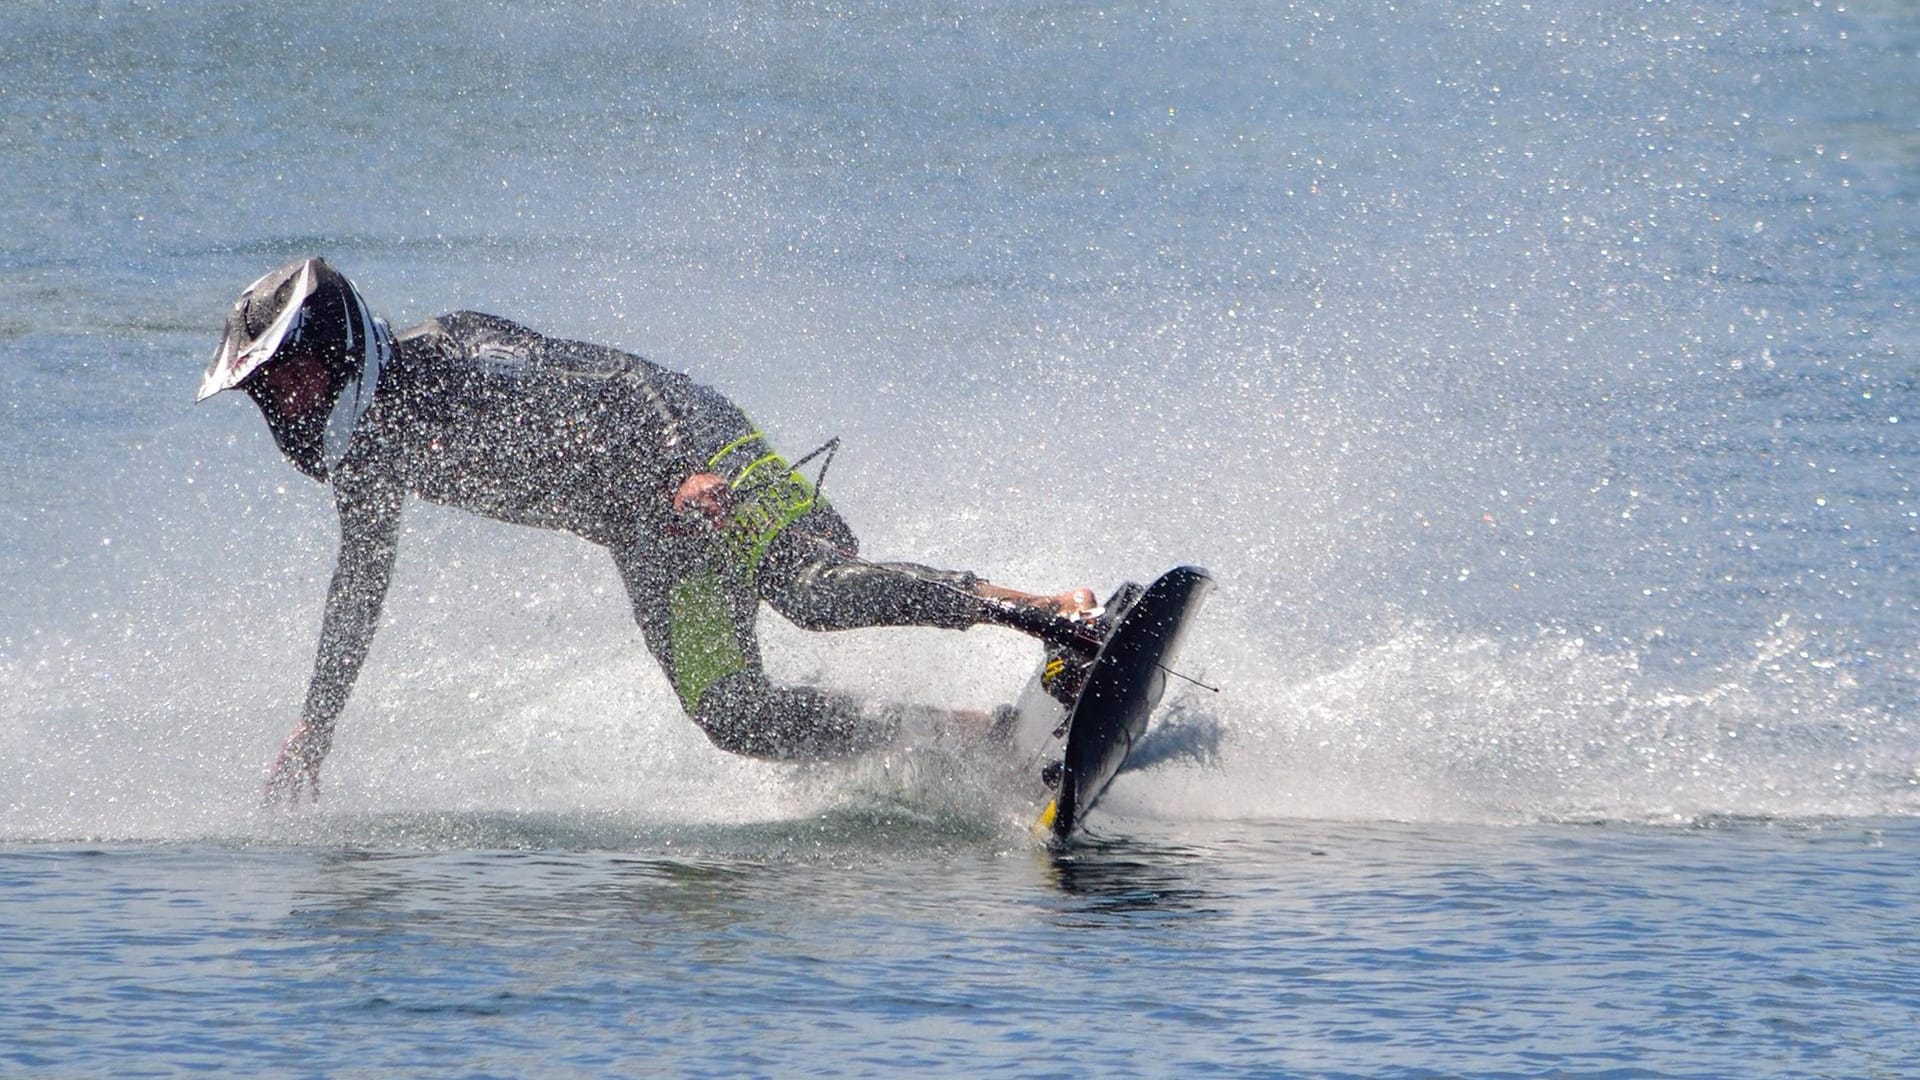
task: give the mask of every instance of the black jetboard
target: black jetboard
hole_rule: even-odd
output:
[[[1054,732],[1065,732],[1059,762],[1045,770],[1052,794],[1035,827],[1054,844],[1064,844],[1076,831],[1122,767],[1162,699],[1184,639],[1213,583],[1206,570],[1186,565],[1167,572],[1143,590],[1123,589],[1102,619],[1110,628],[1091,659],[1079,672],[1064,672],[1060,658],[1050,658],[1041,680],[1084,675],[1084,680],[1068,701],[1064,719]]]

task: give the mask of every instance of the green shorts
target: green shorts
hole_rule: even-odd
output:
[[[757,666],[750,627],[743,632],[741,618],[751,619],[756,577],[772,543],[796,521],[824,503],[815,486],[766,444],[759,431],[752,431],[718,450],[705,464],[727,480],[734,501],[726,523],[713,542],[706,565],[699,566],[673,584],[668,597],[669,638],[676,689],[685,709],[694,714],[707,689],[719,680]],[[742,591],[750,611],[741,613]]]

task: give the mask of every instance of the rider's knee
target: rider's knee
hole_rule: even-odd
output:
[[[690,715],[717,748],[738,755],[776,761],[815,761],[836,759],[882,746],[892,735],[891,725],[883,718],[871,715],[849,696],[807,687],[773,687],[760,672],[741,672],[710,685]]]
[[[777,741],[772,738],[765,721],[772,689],[764,674],[749,671],[734,674],[717,681],[705,689],[697,703],[688,709],[690,716],[716,747],[729,753],[762,758],[777,757]]]

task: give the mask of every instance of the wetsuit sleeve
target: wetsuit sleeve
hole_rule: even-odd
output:
[[[345,705],[374,633],[396,558],[402,493],[396,488],[377,487],[372,490],[336,487],[336,504],[340,514],[341,540],[335,569],[329,587],[317,654],[302,717],[303,721],[329,730]]]

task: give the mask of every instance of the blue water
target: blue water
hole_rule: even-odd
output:
[[[826,1074],[1191,1075],[1905,1076],[1916,1048],[1914,825],[1728,826],[1679,831],[1618,827],[1508,829],[1315,821],[1148,828],[1061,858],[953,838],[922,852],[923,833],[896,820],[847,818],[736,831],[468,820],[445,847],[142,845],[19,848],[3,855],[8,910],[30,913],[34,947],[1,953],[10,1070],[415,1075],[428,1070],[493,1075]],[[590,837],[635,851],[553,850]],[[525,851],[492,846],[515,838],[542,845]]]
[[[1000,6],[337,4],[325,18],[240,4],[11,7],[0,58],[0,938],[0,1074],[139,1075],[214,1069],[276,1074],[987,1073],[1900,1077],[1920,1050],[1920,829],[1920,320],[1920,14],[1901,2],[1802,3]],[[725,388],[791,450],[842,437],[831,485],[867,549],[1048,589],[1206,564],[1221,582],[1184,665],[1219,692],[1187,687],[1094,819],[1095,841],[1057,858],[1035,846],[1020,798],[968,763],[930,752],[799,771],[724,757],[687,723],[644,653],[607,560],[580,542],[411,507],[386,620],[342,726],[320,809],[289,815],[257,806],[260,772],[298,710],[335,539],[328,494],[283,463],[244,401],[190,402],[235,290],[272,265],[312,252],[334,260],[398,326],[464,306],[641,352]],[[774,673],[935,706],[987,707],[1017,693],[1036,656],[1005,632],[804,634],[768,619]]]

